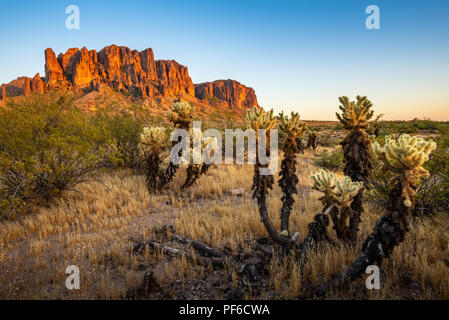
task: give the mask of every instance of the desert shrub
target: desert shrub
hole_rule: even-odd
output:
[[[140,135],[143,131],[144,121],[143,117],[140,112],[133,112],[129,110],[124,110],[117,112],[110,109],[103,108],[98,110],[93,120],[97,128],[102,131],[103,136],[116,143],[118,161],[116,163],[119,167],[130,168],[137,172],[142,172],[144,165],[144,157],[139,147],[140,139]]]
[[[424,168],[429,171],[429,177],[421,180],[417,187],[414,214],[431,214],[443,211],[449,213],[449,136],[443,132],[441,136],[433,139],[437,144],[437,147],[430,157],[430,159],[424,164]],[[371,189],[369,195],[370,198],[387,204],[388,194],[390,187],[390,182],[393,176],[392,171],[387,171],[382,168],[380,162],[375,162],[374,167],[371,184]],[[377,138],[380,145],[384,145],[384,138]]]
[[[70,189],[89,178],[95,172],[101,168],[113,165],[116,160],[114,146],[108,138],[103,136],[98,128],[93,125],[88,114],[73,107],[74,97],[66,94],[54,93],[45,97],[39,96],[33,96],[9,102],[6,107],[0,110],[0,218],[8,217],[12,218],[34,203],[46,203],[66,190]]]
[[[314,162],[316,166],[326,169],[334,171],[339,171],[343,170],[343,152],[340,147],[338,149],[334,151],[329,153],[326,151],[324,151],[317,155]]]
[[[333,147],[339,144],[340,141],[341,140],[336,137],[332,137],[331,135],[325,135],[321,136],[318,142],[319,145],[327,147]]]

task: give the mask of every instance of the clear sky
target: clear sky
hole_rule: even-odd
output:
[[[2,1],[0,12],[1,47],[0,54],[0,83],[6,83],[21,75],[32,76],[38,72],[44,75],[44,49],[51,46],[57,54],[73,46],[99,50],[110,44],[124,45],[139,51],[151,46],[157,59],[174,59],[187,66],[194,83],[231,78],[255,89],[260,104],[265,107],[288,111],[295,110],[305,119],[335,120],[339,96],[345,95],[354,98],[356,94],[366,95],[373,101],[376,113],[386,113],[385,119],[407,119],[429,117],[436,120],[449,120],[449,0],[326,0],[266,1],[262,0],[154,1],[147,0],[109,1],[60,0],[34,1]],[[69,30],[65,28],[66,7],[73,4],[80,8],[80,30]],[[365,26],[367,5],[377,5],[380,10],[380,30],[368,30]]]

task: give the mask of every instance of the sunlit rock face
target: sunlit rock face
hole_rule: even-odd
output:
[[[226,101],[232,109],[248,109],[258,105],[257,98],[254,89],[245,86],[237,81],[228,79],[229,80],[217,80],[213,82],[208,82],[197,84],[195,86],[195,96],[199,99],[211,99],[215,98]]]
[[[57,54],[50,48],[45,49],[45,78],[37,74],[32,78],[26,77],[20,77],[13,81],[0,87],[0,99],[35,93],[42,94],[53,89],[70,90],[81,90],[87,93],[94,91],[101,92],[108,87],[133,96],[154,101],[167,103],[177,100],[182,99],[199,104],[206,112],[214,112],[217,108],[243,114],[246,109],[258,106],[257,98],[254,90],[234,80],[220,80],[197,84],[193,83],[187,67],[180,64],[174,60],[155,60],[153,50],[149,48],[142,51],[134,50],[124,46],[110,45],[99,51],[75,48],[70,48],[64,53]]]

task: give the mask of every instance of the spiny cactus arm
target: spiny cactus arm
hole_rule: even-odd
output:
[[[165,128],[159,127],[151,127],[153,128],[144,127],[141,136],[141,141],[140,146],[145,156],[146,168],[146,179],[148,191],[151,193],[157,191],[158,179],[159,179],[160,169],[162,162],[162,154],[163,148],[166,143],[167,137],[166,133]]]
[[[363,182],[353,182],[350,178],[345,176],[340,180],[331,172],[327,172],[321,169],[320,171],[311,177],[313,181],[312,188],[322,192],[323,196],[319,199],[323,204],[323,213],[330,215],[333,223],[333,227],[336,231],[339,239],[349,240],[351,232],[351,224],[347,225],[347,219],[352,217],[353,211],[351,205],[355,197],[363,186]]]
[[[374,264],[380,265],[385,258],[390,256],[396,246],[403,241],[408,230],[409,218],[412,212],[417,183],[422,176],[422,171],[418,170],[424,162],[414,162],[416,167],[410,168],[403,168],[401,173],[394,172],[396,176],[393,179],[389,196],[388,210],[386,214],[378,220],[371,235],[367,237],[362,247],[361,253],[357,259],[353,262],[344,274],[340,275],[330,282],[316,288],[314,291],[320,295],[332,289],[344,287],[352,281],[360,277],[365,271],[367,266]],[[413,139],[408,136],[404,136],[396,140],[390,137],[388,138],[389,142],[383,147],[378,146],[376,154],[387,152],[394,152],[386,146],[391,145],[400,146],[404,152],[400,152],[405,160],[408,154],[419,151],[424,153],[424,159],[428,159],[429,154],[437,147],[432,140],[428,141],[420,138]],[[379,158],[383,161],[389,161],[384,158]]]
[[[194,111],[196,109],[187,102],[183,101],[181,102],[175,102],[171,110],[168,114],[167,116],[169,121],[173,123],[175,127],[179,127],[183,129],[188,129],[189,125],[189,124],[192,120]]]
[[[202,158],[202,154],[200,154],[201,160],[201,164],[189,164],[187,170],[186,175],[186,179],[184,183],[181,187],[182,189],[187,188],[191,186],[199,179],[201,175],[207,172],[211,165],[204,163],[204,159]],[[201,150],[205,150],[207,148],[211,148],[215,149],[217,145],[217,141],[212,137],[204,140],[201,133]],[[191,148],[191,152],[192,158],[195,151],[194,148]],[[191,129],[191,137],[193,137],[193,133]],[[193,138],[190,140],[193,141]]]

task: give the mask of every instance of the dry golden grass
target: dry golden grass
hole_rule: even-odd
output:
[[[210,267],[197,265],[182,258],[166,259],[163,254],[146,252],[142,255],[134,255],[131,251],[133,239],[149,237],[151,228],[158,224],[172,223],[180,234],[202,241],[216,248],[228,247],[232,251],[242,250],[250,252],[250,244],[254,239],[267,236],[259,216],[256,204],[251,195],[253,167],[249,165],[214,167],[207,176],[202,176],[192,188],[182,193],[179,187],[184,178],[184,169],[179,173],[163,194],[148,196],[144,178],[125,171],[103,175],[101,182],[91,182],[80,185],[76,191],[69,192],[46,208],[36,209],[36,213],[14,222],[5,222],[0,225],[0,299],[124,299],[128,289],[139,286],[142,282],[145,267],[141,267],[141,263],[150,263],[162,283],[180,281],[182,289],[185,280],[200,278],[213,271]],[[364,279],[357,281],[347,290],[329,294],[328,298],[401,299],[449,299],[449,219],[446,214],[414,220],[405,242],[395,249],[392,257],[381,268],[381,289],[369,291],[364,287]],[[362,241],[371,231],[375,222],[382,214],[382,210],[367,204],[357,248],[323,246],[316,252],[311,252],[302,271],[295,261],[275,255],[270,265],[270,288],[277,298],[298,298],[306,282],[317,284],[344,270],[355,258]],[[321,209],[318,193],[310,188],[310,176],[315,170],[312,153],[306,152],[300,159],[298,167],[299,191],[291,217],[291,230],[298,230],[303,238],[307,233],[307,225]],[[65,287],[65,268],[70,265],[77,265],[81,272],[81,290],[68,291]],[[273,223],[279,228],[280,188],[276,185],[267,200]],[[236,281],[238,272],[229,267],[223,273]],[[230,191],[239,188],[246,190],[242,196],[232,195]],[[167,286],[167,298],[175,293]],[[246,298],[267,298],[248,294]],[[214,298],[223,298],[218,291]]]

